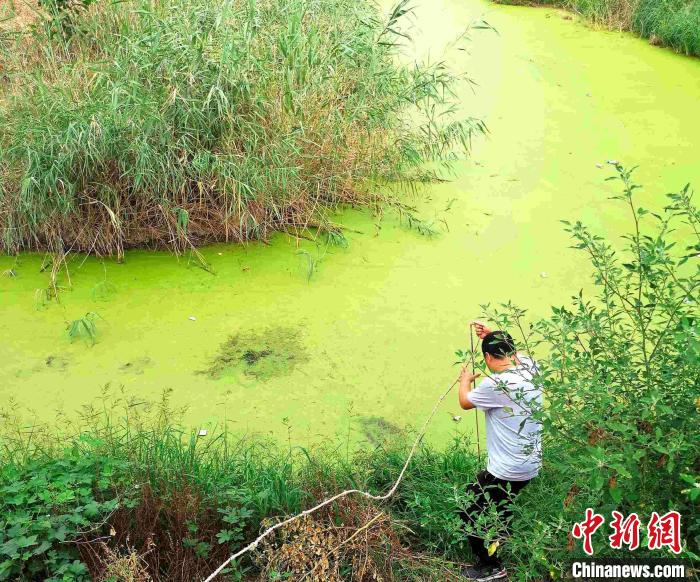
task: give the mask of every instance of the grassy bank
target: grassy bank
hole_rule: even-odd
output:
[[[472,133],[484,130],[480,121],[454,115],[452,89],[460,80],[442,64],[403,64],[398,55],[404,37],[400,21],[407,11],[404,1],[386,16],[370,1],[337,0],[229,1],[217,4],[201,0],[130,0],[126,2],[45,2],[45,15],[30,25],[0,33],[0,113],[3,123],[0,146],[0,241],[5,252],[39,248],[62,252],[69,250],[113,254],[135,246],[165,247],[177,250],[209,242],[260,239],[277,230],[339,233],[327,214],[342,204],[373,206],[392,201],[378,192],[380,185],[431,179],[424,162],[448,159],[467,147]]]
[[[653,44],[666,46],[686,55],[700,56],[700,0],[496,0],[505,4],[558,6],[574,11],[595,24],[615,29],[631,31],[647,39]]]
[[[376,450],[346,455],[346,447],[290,448],[255,439],[241,439],[222,433],[199,437],[180,427],[172,414],[157,407],[148,412],[130,404],[99,414],[64,446],[57,447],[49,434],[28,458],[11,446],[5,448],[0,479],[3,515],[0,519],[0,579],[44,579],[143,580],[202,580],[245,541],[253,538],[262,527],[283,516],[313,505],[316,500],[351,486],[384,491],[396,477],[406,455],[405,436]],[[458,519],[453,515],[460,498],[456,493],[475,472],[476,464],[467,442],[457,441],[445,450],[423,449],[408,475],[401,493],[388,508],[351,498],[282,531],[227,573],[226,579],[297,579],[310,571],[314,580],[364,579],[425,578],[427,572],[456,572],[446,556],[459,553],[450,548],[456,541]],[[364,526],[361,535],[351,541],[350,536]]]
[[[666,197],[666,207],[655,212],[639,207],[632,173],[615,163],[613,176],[621,186],[613,199],[630,210],[630,230],[621,247],[615,247],[580,223],[566,224],[576,249],[591,258],[596,293],[590,298],[578,292],[567,305],[553,308],[550,315],[527,325],[524,310],[510,304],[483,309],[490,320],[513,333],[520,345],[537,357],[541,369],[535,380],[544,392],[546,406],[530,410],[543,427],[544,464],[540,475],[518,497],[512,523],[503,523],[491,508],[473,517],[469,530],[500,546],[513,580],[563,579],[573,558],[582,556],[581,544],[570,533],[589,506],[605,517],[607,525],[594,536],[595,556],[630,557],[627,547],[615,551],[607,544],[612,510],[638,514],[644,529],[653,513],[681,512],[680,553],[648,548],[645,528],[634,557],[680,557],[697,560],[700,531],[697,503],[700,498],[700,403],[697,390],[700,373],[700,324],[696,308],[700,297],[700,217],[688,186]],[[3,411],[0,427],[0,580],[194,580],[203,578],[268,525],[349,487],[385,493],[397,478],[415,433],[373,434],[374,447],[349,452],[346,442],[303,448],[213,431],[204,436],[183,426],[165,395],[161,403],[110,401],[84,410],[82,422],[46,430],[21,420],[11,411]],[[439,449],[423,443],[395,496],[382,505],[352,497],[281,530],[226,574],[229,580],[455,580],[459,565],[471,561],[457,510],[470,504],[465,488],[481,465],[466,437],[457,435],[450,445]]]

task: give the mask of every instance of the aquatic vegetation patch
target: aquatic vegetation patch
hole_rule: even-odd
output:
[[[398,435],[402,432],[401,428],[397,425],[380,416],[363,416],[357,420],[366,440],[374,446],[379,446],[386,442],[390,437]]]
[[[250,331],[238,333],[230,336],[221,346],[218,353],[207,368],[197,373],[205,374],[214,379],[218,379],[240,373],[253,377],[258,380],[264,381],[276,376],[288,374],[298,365],[308,360],[299,330],[282,327],[276,327],[258,331]]]

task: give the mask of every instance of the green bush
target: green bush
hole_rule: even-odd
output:
[[[684,556],[697,554],[700,529],[696,505],[700,496],[698,454],[700,447],[699,399],[700,355],[699,288],[700,214],[694,205],[689,187],[668,196],[668,204],[660,215],[638,205],[631,171],[615,166],[624,191],[614,198],[629,207],[633,227],[624,248],[618,250],[580,223],[565,223],[577,249],[586,254],[591,262],[597,293],[590,298],[581,293],[573,296],[571,305],[553,308],[551,316],[526,327],[523,311],[509,304],[492,315],[505,327],[522,330],[522,341],[531,351],[543,350],[540,379],[547,404],[539,413],[544,429],[545,470],[534,486],[525,492],[517,521],[519,531],[510,547],[523,572],[561,571],[575,545],[562,544],[575,521],[581,521],[585,507],[592,507],[609,518],[614,508],[626,515],[635,511],[645,523],[652,511],[678,510],[683,516]],[[596,555],[611,554],[605,534],[597,534]],[[640,547],[636,555],[647,552]]]
[[[185,246],[215,241],[240,241],[266,237],[271,231],[295,228],[329,229],[328,210],[343,204],[374,205],[389,198],[378,194],[378,183],[428,179],[435,174],[424,169],[426,160],[447,161],[468,145],[471,134],[485,130],[477,119],[456,117],[452,90],[459,79],[443,63],[407,65],[397,52],[404,34],[398,26],[408,9],[404,0],[385,18],[369,0],[229,0],[220,3],[201,0],[130,0],[126,2],[98,2],[70,14],[70,34],[55,34],[64,22],[55,20],[0,38],[0,67],[10,82],[0,85],[0,110],[5,124],[0,139],[0,227],[3,250],[44,247],[120,254],[125,247],[151,245],[181,250]]]

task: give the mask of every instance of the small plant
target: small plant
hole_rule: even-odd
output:
[[[93,300],[104,300],[108,299],[117,292],[116,286],[107,279],[107,273],[105,264],[102,262],[103,270],[103,279],[97,283],[95,285],[92,290],[92,294]]]
[[[46,309],[50,303],[52,298],[52,293],[50,288],[39,288],[35,290],[34,297],[34,304],[35,310],[40,311]]]
[[[316,272],[318,267],[325,258],[328,250],[328,244],[322,246],[317,242],[313,253],[301,248],[296,254],[300,257],[307,281],[310,282]],[[344,238],[333,238],[334,242],[340,243],[342,245]]]
[[[195,248],[190,245],[190,250],[188,256],[188,265],[192,265],[197,268],[201,269],[206,272],[212,275],[215,275],[215,271],[203,255]]]
[[[9,268],[3,271],[2,272],[2,276],[10,278],[13,278],[17,276],[17,267],[19,260],[19,255],[16,255],[12,267]]]
[[[316,271],[318,266],[322,261],[325,256],[325,251],[322,255],[318,247],[317,248],[314,254],[306,250],[302,249],[297,252],[298,256],[302,257],[302,262],[304,269],[307,282],[310,282]]]
[[[93,345],[96,343],[97,335],[97,328],[96,321],[103,318],[94,312],[88,312],[82,317],[67,323],[66,328],[68,336],[71,341],[81,338]]]
[[[329,228],[329,230],[322,232],[322,238],[327,246],[335,246],[345,248],[348,246],[348,241],[342,229],[338,228]]]

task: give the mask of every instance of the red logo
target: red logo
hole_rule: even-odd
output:
[[[591,537],[605,521],[603,516],[595,513],[592,508],[586,508],[585,517],[584,521],[574,524],[572,531],[572,535],[578,539],[584,538],[583,547],[584,551],[589,555],[593,555],[593,550]]]
[[[647,527],[648,541],[647,545],[649,550],[657,550],[667,547],[676,554],[682,553],[681,536],[681,515],[676,511],[670,511],[662,516],[653,511]],[[614,532],[608,536],[610,548],[621,549],[625,546],[632,551],[636,550],[640,544],[640,518],[635,512],[626,517],[620,511],[613,511],[610,526]],[[604,524],[605,519],[602,515],[595,513],[592,508],[587,508],[585,512],[585,519],[581,522],[574,523],[571,534],[574,538],[583,539],[583,549],[586,554],[593,555],[592,535]]]
[[[673,552],[677,554],[681,552],[680,533],[680,514],[676,511],[671,511],[660,517],[657,512],[653,512],[647,528],[649,549],[660,549],[667,545]]]
[[[632,513],[625,520],[622,513],[616,511],[612,511],[613,519],[609,526],[615,531],[609,536],[610,548],[620,549],[624,545],[628,546],[629,550],[635,550],[639,547],[640,535],[639,536],[640,522],[639,518],[636,513]]]

